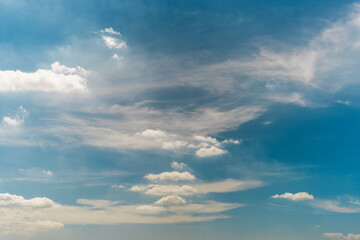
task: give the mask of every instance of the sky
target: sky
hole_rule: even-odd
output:
[[[54,240],[67,239],[90,240],[219,240],[305,240],[334,239],[353,240],[360,239],[360,151],[359,146],[360,124],[360,2],[327,0],[242,0],[236,1],[196,0],[190,1],[170,0],[0,0],[0,238],[4,240]]]

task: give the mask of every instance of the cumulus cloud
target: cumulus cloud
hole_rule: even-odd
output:
[[[186,180],[188,181],[195,180],[196,178],[195,176],[186,171],[184,172],[180,172],[175,171],[171,172],[165,172],[158,174],[152,174],[152,173],[145,176],[144,178],[150,181],[155,181],[159,180],[163,181],[165,180],[178,181],[182,181]]]
[[[56,205],[51,199],[45,198],[39,198],[25,199],[24,197],[10,194],[8,193],[1,193],[0,196],[0,207],[13,208],[20,208],[24,209],[29,208],[35,209],[48,208],[55,207]]]
[[[142,136],[152,138],[156,138],[165,137],[166,135],[167,134],[163,131],[159,129],[153,130],[155,129],[147,129],[143,131],[138,133],[137,134]]]
[[[228,217],[216,214],[224,211],[243,206],[242,204],[230,203],[224,203],[211,201],[195,204],[189,204],[181,197],[174,195],[161,198],[154,205],[150,204],[140,205],[125,205],[118,201],[83,199],[77,199],[76,206],[58,204],[47,198],[38,198],[26,199],[21,196],[4,193],[0,195],[0,212],[1,216],[0,223],[0,230],[2,234],[29,234],[29,233],[55,230],[61,228],[66,224],[79,224],[83,225],[90,224],[104,225],[109,224],[132,223],[169,223],[192,222],[209,221]]]
[[[0,92],[28,91],[53,92],[82,92],[87,91],[86,80],[85,78],[87,71],[80,67],[71,68],[56,62],[51,65],[51,69],[40,69],[34,72],[24,72],[17,70],[16,71],[10,70],[0,71]]]
[[[0,212],[1,216],[0,223],[0,230],[2,234],[25,234],[35,232],[47,231],[62,228],[63,224],[59,222],[47,219],[42,218],[41,213],[47,210],[51,209],[55,209],[61,206],[50,199],[37,197],[36,198],[26,199],[24,197],[7,193],[0,193]]]
[[[184,199],[176,195],[171,195],[173,196],[169,196],[163,197],[157,201],[156,200],[155,204],[162,205],[171,205],[184,204],[188,202]]]
[[[176,162],[175,161],[171,163],[171,167],[176,170],[181,170],[187,166],[186,164],[181,162],[182,163]]]
[[[294,194],[292,193],[277,194],[271,197],[272,198],[279,198],[286,199],[294,201],[312,200],[314,199],[314,196],[306,192],[301,192],[297,193]]]
[[[200,157],[209,157],[222,155],[226,153],[227,153],[227,151],[214,146],[209,146],[211,147],[205,147],[201,148],[196,151],[196,155]]]
[[[118,49],[127,47],[126,42],[121,39],[122,36],[121,36],[120,32],[115,31],[113,28],[109,27],[110,28],[105,28],[105,29],[100,31],[101,36],[104,41],[106,45],[109,49]]]
[[[197,189],[188,185],[180,185],[182,186],[176,185],[152,185],[154,186],[150,186],[150,188],[145,191],[145,194],[154,195],[165,196],[169,195],[173,195],[190,196],[195,194],[199,191]]]
[[[350,233],[347,235],[342,234],[344,233],[325,233],[322,235],[326,238],[338,239],[351,240],[359,240],[360,238],[360,234],[356,234]]]

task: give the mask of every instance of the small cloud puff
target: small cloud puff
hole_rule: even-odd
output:
[[[166,132],[163,131],[158,129],[154,130],[155,129],[147,129],[143,131],[136,134],[144,137],[155,138],[164,137],[166,136]]]
[[[175,161],[171,163],[171,167],[176,170],[181,170],[187,166],[186,164],[181,162],[182,163],[175,162]]]
[[[3,123],[9,126],[15,127],[20,126],[24,123],[25,117],[26,117],[28,113],[26,109],[22,106],[19,106],[16,115],[13,117],[8,117],[10,116],[3,117]]]
[[[187,203],[186,200],[176,195],[172,195],[170,196],[162,197],[162,198],[155,202],[155,204],[162,205],[172,205],[185,204]]]
[[[182,181],[186,180],[188,181],[195,180],[196,178],[195,176],[186,171],[184,172],[180,172],[175,171],[171,172],[165,172],[158,174],[153,174],[151,173],[146,175],[144,178],[150,181],[158,181],[158,180],[162,181],[166,180],[177,181]]]
[[[49,170],[44,170],[42,171],[44,175],[48,176],[52,176],[53,174],[53,172]]]
[[[113,28],[109,27],[110,28],[105,28],[105,29],[100,31],[101,36],[104,41],[106,45],[109,49],[118,49],[127,47],[126,42],[121,39],[121,35],[120,32],[115,31]]]
[[[228,152],[225,150],[223,150],[214,146],[210,146],[212,147],[205,147],[201,148],[196,151],[196,155],[200,157],[207,157],[223,155],[224,154]]]
[[[271,198],[275,198],[275,199],[279,198],[286,199],[294,201],[312,200],[314,199],[314,196],[306,192],[300,192],[295,194],[291,193],[287,193],[281,194],[282,195],[277,194],[271,197]]]

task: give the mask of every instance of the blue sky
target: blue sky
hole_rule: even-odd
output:
[[[263,0],[219,1],[130,1],[0,0],[0,238],[6,240],[41,239],[85,239],[214,240],[276,240],[360,239],[359,216],[360,212],[359,165],[360,79],[360,4],[355,1],[267,1]]]

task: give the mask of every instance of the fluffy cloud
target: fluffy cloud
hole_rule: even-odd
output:
[[[223,215],[216,215],[218,213],[242,206],[242,204],[230,203],[224,203],[211,201],[195,204],[187,204],[185,200],[180,197],[174,195],[161,198],[156,205],[123,205],[118,201],[101,200],[79,199],[76,201],[79,206],[64,205],[58,204],[47,198],[39,198],[25,199],[24,197],[10,194],[0,194],[0,212],[1,216],[0,223],[0,230],[2,234],[29,234],[29,233],[55,230],[61,228],[66,224],[79,224],[83,225],[90,224],[104,225],[109,224],[132,223],[169,223],[192,222],[209,221],[228,217]]]
[[[360,234],[356,234],[350,233],[346,236],[342,233],[325,233],[322,235],[326,238],[340,239],[349,240],[359,240],[360,238]]]
[[[150,188],[144,192],[147,194],[151,195],[155,195],[164,196],[169,195],[175,195],[190,196],[195,194],[199,191],[196,189],[188,185],[180,185],[182,186],[174,185],[153,185],[155,186],[150,186]]]
[[[186,200],[176,195],[171,195],[173,196],[167,196],[162,198],[155,202],[155,204],[162,205],[170,205],[185,204],[186,202]]]
[[[155,181],[159,180],[163,181],[165,180],[178,181],[182,180],[182,181],[186,180],[190,181],[191,180],[195,180],[196,178],[195,176],[186,171],[187,172],[180,172],[175,171],[171,172],[165,172],[158,174],[152,174],[152,173],[145,176],[144,178],[150,181]]]
[[[55,209],[61,206],[57,204],[50,199],[46,198],[38,198],[25,199],[24,197],[10,194],[8,193],[2,193],[0,196],[0,212],[1,216],[0,223],[0,230],[2,234],[23,234],[35,232],[47,231],[62,228],[64,224],[57,222],[42,218],[42,212],[51,209]]]
[[[152,129],[147,129],[143,131],[136,134],[146,137],[154,138],[165,137],[166,135],[167,134],[163,131],[159,129],[156,130]]]
[[[24,209],[29,208],[37,209],[44,208],[48,208],[55,207],[56,205],[51,199],[45,198],[39,198],[25,199],[21,196],[14,195],[7,193],[3,193],[1,194],[0,195],[0,207],[3,208],[3,207],[10,208],[20,208]]]
[[[205,147],[201,148],[196,151],[196,155],[200,157],[207,157],[223,155],[224,154],[228,152],[225,150],[223,150],[214,146],[209,146],[211,147]]]
[[[286,199],[294,201],[312,200],[314,199],[314,196],[306,192],[300,192],[295,194],[291,193],[287,193],[281,194],[282,195],[277,194],[271,197],[272,198],[279,198]]]
[[[181,170],[187,166],[186,164],[181,162],[182,163],[175,162],[175,161],[171,163],[171,167],[176,170]]]
[[[148,189],[148,187],[143,185],[134,185],[136,186],[132,186],[129,190],[131,191],[138,192],[142,192]]]
[[[120,32],[115,31],[113,28],[109,27],[110,28],[105,28],[105,29],[100,31],[101,36],[104,41],[106,45],[109,49],[118,49],[127,47],[126,42],[121,39],[121,35]]]
[[[40,69],[36,71],[31,73],[23,72],[18,70],[14,71],[12,70],[0,71],[0,92],[27,91],[56,92],[71,92],[78,91],[82,92],[87,91],[86,81],[85,77],[87,72],[82,67],[70,68],[57,62],[56,62],[51,65],[51,69]]]

